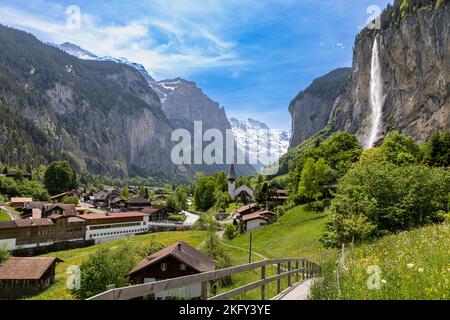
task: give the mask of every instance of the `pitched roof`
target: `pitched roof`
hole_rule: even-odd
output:
[[[140,271],[152,265],[165,258],[170,256],[184,263],[199,272],[206,272],[215,270],[215,265],[212,259],[196,249],[186,243],[182,241],[179,241],[157,252],[142,260],[134,269],[130,271],[130,275]]]
[[[78,217],[82,219],[88,220],[105,219],[123,218],[134,217],[144,217],[149,215],[141,212],[120,212],[120,213],[100,214],[87,214],[79,215]]]
[[[79,213],[76,210],[76,209],[75,205],[71,204],[48,204],[44,206],[45,211],[48,212],[53,210],[57,208],[60,208],[63,212],[63,216],[75,216]]]
[[[38,219],[22,219],[14,220],[14,222],[18,228],[23,227],[44,226],[49,226],[54,224],[52,220],[48,218],[43,218]]]
[[[127,204],[144,204],[142,203],[149,204],[150,206],[150,201],[147,199],[136,197],[137,198],[133,198],[127,201]]]
[[[253,204],[246,205],[236,210],[234,210],[238,213],[242,213],[254,208],[259,208],[258,205],[253,203]]]
[[[71,192],[66,192],[59,194],[55,195],[50,198],[52,200],[57,199],[62,197],[71,195]]]
[[[43,209],[44,205],[48,204],[45,202],[29,202],[24,205],[24,209]]]
[[[229,172],[227,178],[229,180],[236,180],[236,175],[235,171],[234,164],[231,164]]]
[[[2,265],[0,265],[0,280],[39,280],[54,262],[59,262],[63,261],[55,257],[43,258],[15,257],[11,257]]]
[[[11,198],[11,203],[24,203],[33,202],[33,199],[32,198],[20,197],[13,197],[15,198]]]
[[[258,211],[258,212],[253,213],[248,215],[243,216],[242,219],[244,222],[253,220],[257,219],[261,219],[268,220],[262,213]]]

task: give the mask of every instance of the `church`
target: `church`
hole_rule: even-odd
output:
[[[237,178],[234,166],[234,164],[232,164],[229,171],[227,178],[228,182],[228,193],[229,193],[232,200],[241,199],[241,200],[245,199],[249,199],[253,203],[255,199],[254,196],[254,192],[252,189],[245,185],[243,185],[236,189],[236,180]]]

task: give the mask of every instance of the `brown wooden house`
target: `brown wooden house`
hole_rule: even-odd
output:
[[[147,199],[136,197],[131,199],[126,202],[125,207],[128,211],[141,211],[145,208],[151,207],[151,202]]]
[[[157,252],[141,261],[129,274],[131,279],[134,284],[139,284],[180,277],[215,270],[215,265],[213,260],[196,249],[184,242],[180,241]],[[175,298],[194,299],[198,299],[205,296],[207,288],[203,285],[199,283],[181,288],[158,293],[152,298],[159,299]]]
[[[174,214],[175,210],[171,208],[164,206],[150,206],[152,207],[145,208],[142,210],[142,214],[143,213],[149,214],[150,218],[150,221],[163,221],[168,220],[169,215]]]
[[[53,257],[45,258],[34,258],[12,257],[6,261],[3,265],[0,265],[0,299],[9,299],[9,300],[25,298],[36,294],[44,290],[55,282],[55,267],[57,262],[62,262],[62,260]]]

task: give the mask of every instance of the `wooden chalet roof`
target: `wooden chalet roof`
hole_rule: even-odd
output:
[[[63,261],[55,257],[43,258],[17,257],[11,257],[2,265],[0,265],[0,280],[39,280],[52,265],[56,262],[61,262]]]
[[[129,275],[134,274],[158,262],[165,258],[170,256],[184,263],[199,272],[206,272],[215,270],[215,265],[212,259],[183,241],[179,241],[167,247],[144,259],[132,270],[130,271]]]
[[[76,209],[75,205],[71,204],[49,204],[44,206],[44,210],[47,212],[51,211],[57,208],[60,208],[63,212],[63,216],[76,216],[78,213]]]
[[[146,204],[150,205],[151,204],[149,200],[147,199],[136,197],[131,199],[126,202],[128,204]]]
[[[256,204],[248,204],[250,205],[246,205],[236,210],[234,210],[238,213],[243,213],[254,208],[258,208],[258,205]]]
[[[24,203],[33,202],[33,199],[32,198],[20,197],[15,197],[11,198],[11,203]]]
[[[268,220],[268,218],[264,216],[260,211],[254,213],[246,215],[242,217],[242,221],[246,222],[249,221],[257,219],[261,219]]]

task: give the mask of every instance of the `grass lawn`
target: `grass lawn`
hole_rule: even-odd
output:
[[[69,300],[73,298],[70,292],[66,287],[66,282],[69,275],[65,272],[69,266],[75,265],[79,265],[92,253],[101,248],[113,249],[126,243],[143,245],[148,244],[154,239],[166,245],[169,245],[180,240],[184,241],[195,247],[202,243],[205,237],[205,232],[199,231],[187,231],[183,232],[166,232],[143,235],[126,238],[86,248],[70,250],[52,253],[43,256],[48,256],[57,257],[65,261],[57,265],[56,272],[56,282],[46,290],[30,299],[43,300]]]
[[[325,225],[328,220],[326,214],[306,211],[305,206],[298,206],[289,211],[275,224],[253,231],[252,250],[254,254],[252,256],[252,261],[262,260],[262,256],[269,259],[278,258],[289,258],[304,257],[318,263],[329,261],[331,257],[335,257],[336,251],[324,249],[318,241],[325,230]],[[227,250],[232,257],[234,265],[248,263],[249,234],[245,233],[230,241],[224,241]],[[232,285],[225,288],[221,288],[219,292],[227,291],[234,288],[256,281],[260,279],[260,270],[242,273],[234,276]],[[260,289],[258,288],[236,298],[241,299],[255,300],[260,299]],[[273,298],[276,294],[276,281],[266,286],[266,298]],[[276,275],[276,266],[271,266],[266,268],[266,276]],[[287,287],[287,279],[283,279],[282,284],[282,290]],[[242,248],[241,250],[234,247]]]
[[[0,211],[0,221],[10,221],[12,220],[10,216],[5,212],[4,211]]]
[[[334,266],[330,265],[324,269],[324,277],[325,281],[315,286],[312,291],[314,299],[340,299],[351,300],[355,299],[386,300],[414,300],[419,299],[446,300],[450,299],[450,225],[445,223],[385,237],[371,244],[367,244],[356,247],[353,254],[348,253],[346,259],[346,265],[340,269],[340,286],[342,295],[338,294],[338,285],[334,271]],[[368,266],[377,266],[380,272],[378,277],[372,278],[373,282],[369,280]],[[375,286],[368,287],[368,281]]]

